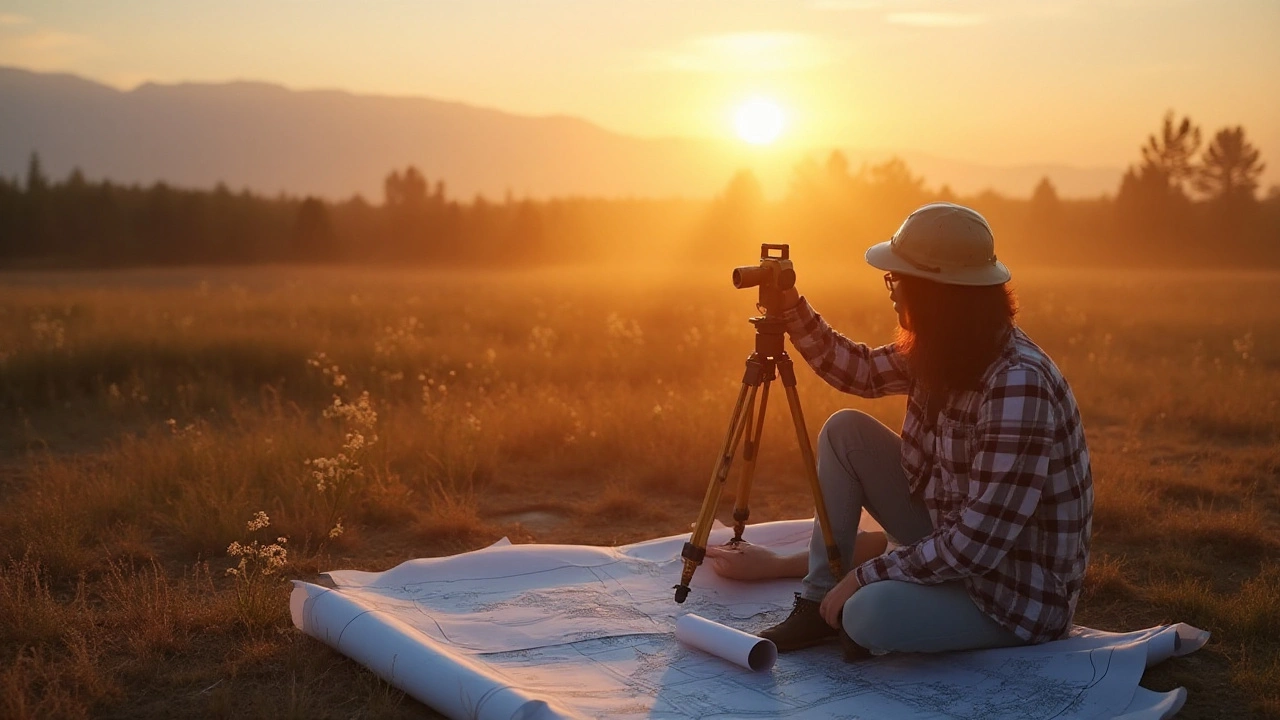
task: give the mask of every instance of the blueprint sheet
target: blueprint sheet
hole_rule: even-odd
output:
[[[852,664],[843,662],[836,644],[783,654],[769,672],[753,672],[675,641],[675,620],[687,612],[752,633],[787,615],[799,581],[738,582],[722,579],[705,565],[696,572],[687,602],[676,605],[671,588],[680,577],[679,551],[688,536],[680,535],[616,548],[502,544],[461,555],[409,561],[385,572],[331,571],[335,589],[297,582],[291,602],[294,624],[451,718],[905,718],[1159,718],[1172,716],[1182,705],[1186,692],[1153,693],[1137,686],[1145,666],[1201,648],[1209,634],[1182,624],[1117,635],[1078,627],[1071,638],[1032,647],[934,655],[892,654]],[[786,552],[807,548],[813,522],[796,520],[748,526],[745,539]],[[727,542],[731,531],[717,527],[708,544]]]

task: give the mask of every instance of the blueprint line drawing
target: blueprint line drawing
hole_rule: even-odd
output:
[[[695,575],[688,601],[677,605],[670,588],[680,576],[683,534],[616,548],[501,543],[462,555],[409,561],[382,573],[331,571],[332,589],[296,581],[290,605],[295,625],[451,718],[885,718],[1164,718],[1178,712],[1186,692],[1153,693],[1138,686],[1145,667],[1203,647],[1209,635],[1184,623],[1119,634],[1076,627],[1068,639],[1036,646],[933,655],[893,654],[846,664],[835,644],[784,654],[767,670],[756,672],[676,640],[676,622],[688,613],[749,634],[780,620],[789,610],[798,581],[780,580],[746,583],[722,579],[708,569]],[[808,547],[811,519],[750,525],[749,541],[789,552]],[[709,542],[724,543],[732,531],[716,527]]]

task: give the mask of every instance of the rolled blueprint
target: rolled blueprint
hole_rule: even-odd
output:
[[[479,664],[449,651],[391,615],[340,592],[295,580],[290,604],[293,622],[298,628],[360,663],[391,684],[454,720],[563,720],[579,717],[550,701],[534,697],[495,676]]]
[[[706,619],[694,614],[687,614],[677,619],[675,635],[678,641],[754,671],[766,671],[772,668],[777,658],[777,649],[773,642]]]

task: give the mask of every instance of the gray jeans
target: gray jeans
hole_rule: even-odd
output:
[[[872,417],[856,410],[843,410],[834,414],[822,427],[817,448],[818,475],[833,532],[846,571],[852,571],[853,544],[864,507],[894,541],[907,546],[924,538],[935,529],[922,499],[911,495],[900,461],[901,437]],[[859,589],[844,606],[843,628],[856,643],[874,652],[933,652],[1023,645],[1022,640],[978,609],[960,581],[928,585],[889,580],[873,583]],[[808,575],[804,578],[802,597],[819,602],[836,583],[829,568],[819,522],[815,520],[810,550]]]

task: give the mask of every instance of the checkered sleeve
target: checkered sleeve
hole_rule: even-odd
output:
[[[823,380],[838,390],[868,398],[907,393],[911,378],[904,358],[892,344],[873,348],[849,339],[834,330],[812,308],[803,296],[797,305],[783,313],[787,331],[794,346],[805,360]]]
[[[1054,438],[1054,405],[1050,389],[1033,369],[1007,370],[985,397],[972,438],[974,450],[965,487],[943,488],[939,497],[939,512],[944,518],[930,536],[860,565],[855,571],[861,585],[889,579],[925,584],[934,584],[989,573],[1001,563],[1030,519],[1035,515],[1048,473]]]

